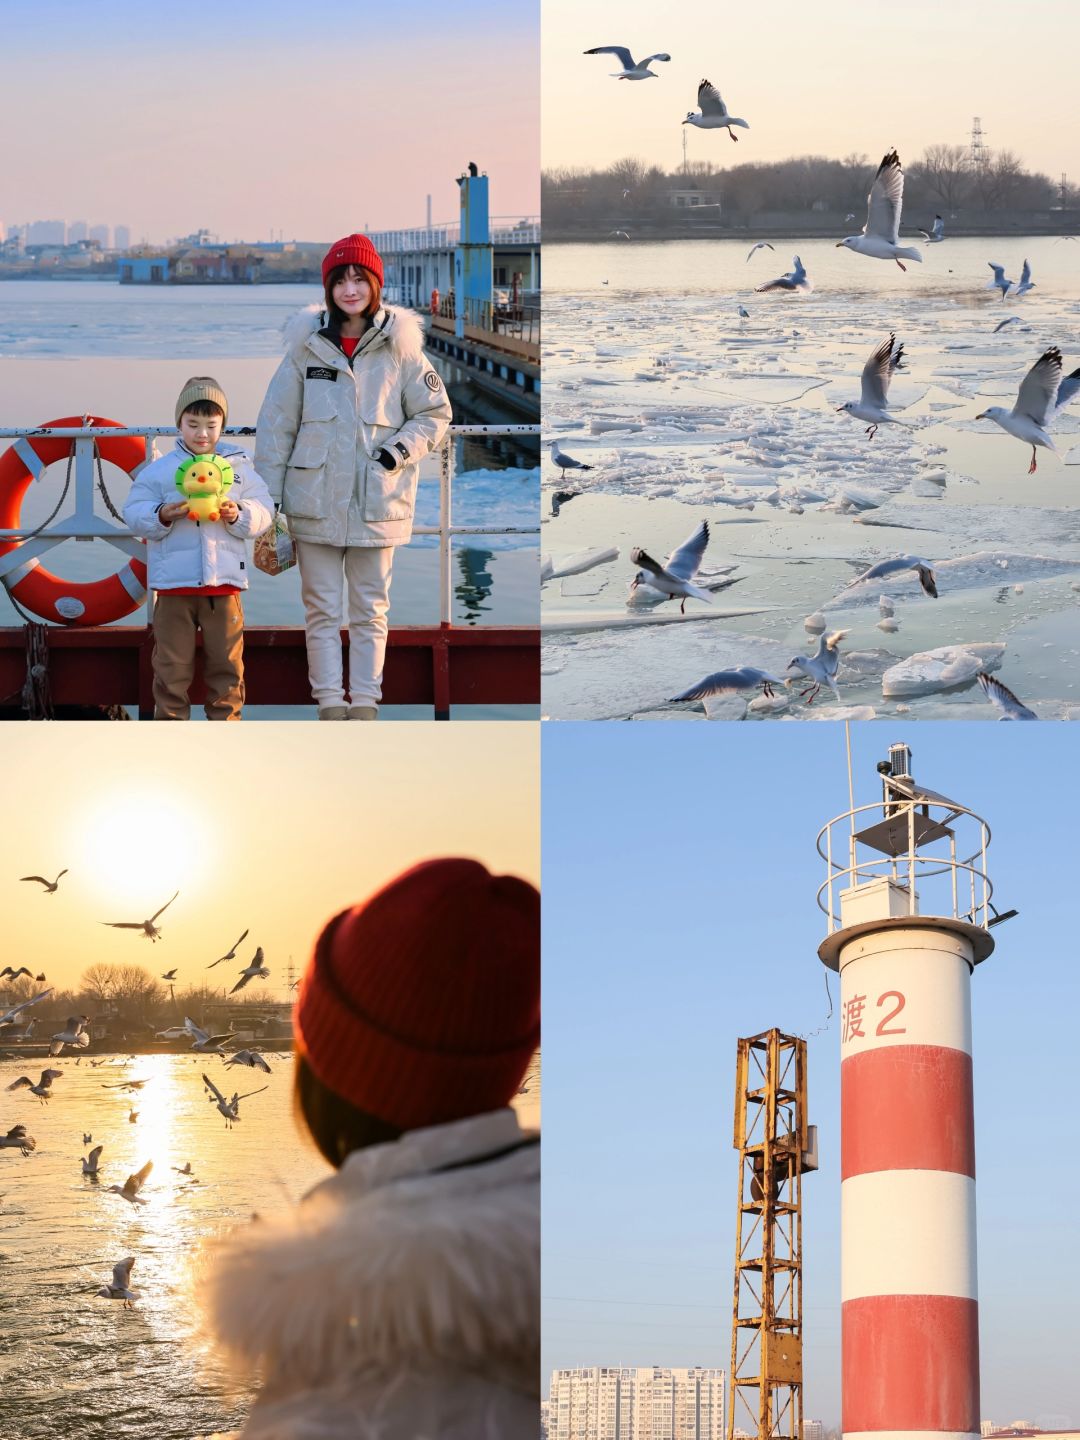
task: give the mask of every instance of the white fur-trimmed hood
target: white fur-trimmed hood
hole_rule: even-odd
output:
[[[402,358],[420,356],[423,351],[425,333],[422,320],[416,312],[391,305],[384,305],[375,315],[374,324],[390,347]],[[326,325],[326,309],[322,306],[313,303],[290,317],[281,328],[287,351],[295,352],[303,349],[310,337]]]
[[[539,1395],[539,1145],[527,1144],[513,1112],[508,1109],[404,1135],[400,1141],[352,1154],[339,1172],[315,1188],[285,1217],[244,1226],[203,1253],[194,1275],[208,1330],[240,1367],[261,1367],[269,1389],[278,1395],[340,1383],[351,1375],[460,1368],[530,1395]]]

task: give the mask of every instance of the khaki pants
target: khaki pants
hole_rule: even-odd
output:
[[[158,592],[153,615],[153,688],[156,720],[188,720],[191,714],[188,694],[194,675],[197,630],[203,632],[203,674],[206,688],[205,713],[209,720],[239,720],[245,694],[243,675],[243,610],[240,596],[187,596]]]

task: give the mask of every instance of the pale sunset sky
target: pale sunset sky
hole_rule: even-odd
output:
[[[1021,9],[1005,0],[914,0],[900,8],[879,0],[831,0],[817,6],[781,0],[769,5],[717,5],[711,0],[685,0],[663,8],[642,0],[544,0],[542,45],[543,166],[602,167],[630,155],[672,170],[682,162],[682,120],[696,105],[697,84],[704,76],[718,87],[732,114],[750,121],[735,147],[724,133],[688,129],[688,159],[710,159],[724,167],[809,154],[840,158],[859,151],[876,161],[894,144],[906,163],[933,143],[967,144],[973,117],[979,115],[989,147],[1014,151],[1028,168],[1080,180],[1080,133],[1074,124],[1075,63],[1080,43],[1080,12],[1066,0],[1035,0]],[[660,78],[628,83],[608,77],[619,68],[613,56],[585,56],[588,48],[624,44],[637,59],[656,52],[670,52],[672,61],[651,66]]]
[[[132,238],[159,241],[206,227],[224,240],[283,238],[331,241],[352,230],[423,226],[429,192],[435,222],[458,220],[458,177],[472,160],[490,176],[493,215],[535,214],[539,208],[539,1],[417,0],[405,11],[333,0],[305,9],[274,0],[236,0],[204,11],[112,0],[105,7],[53,0],[47,6],[3,6],[4,52],[19,59],[5,68],[5,124],[0,144],[4,224],[51,218],[131,226]]]
[[[5,940],[0,965],[28,966],[58,988],[73,986],[90,963],[143,964],[156,976],[177,966],[177,984],[231,984],[261,943],[271,978],[249,983],[244,995],[284,1000],[288,959],[302,972],[321,926],[338,911],[362,899],[409,865],[442,855],[464,855],[539,884],[539,746],[535,725],[381,725],[362,735],[302,724],[221,727],[209,738],[205,727],[105,724],[16,726],[4,792],[6,822],[0,847]],[[155,943],[99,922],[143,920],[162,906],[177,889],[181,894],[160,919],[163,937]],[[52,896],[19,878],[27,874],[54,875],[69,869]],[[251,932],[234,962],[206,970],[248,927]]]

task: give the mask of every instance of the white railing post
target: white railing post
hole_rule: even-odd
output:
[[[451,503],[454,441],[447,436],[440,453],[441,475],[440,480],[439,565],[440,599],[440,624],[447,625],[452,624],[451,541],[452,508]]]

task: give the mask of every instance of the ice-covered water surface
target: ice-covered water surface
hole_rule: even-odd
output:
[[[809,705],[793,691],[773,702],[723,701],[721,713],[816,718],[852,705],[885,716],[906,708],[919,717],[997,718],[973,679],[931,690],[934,676],[966,674],[929,656],[943,647],[1004,645],[996,670],[1002,680],[1046,719],[1080,711],[1080,396],[1053,424],[1059,456],[1040,450],[1038,472],[1027,475],[1031,449],[976,416],[989,405],[1011,405],[1024,374],[1049,345],[1061,346],[1067,372],[1080,367],[1080,243],[1050,239],[954,240],[923,249],[924,262],[901,270],[815,240],[780,242],[745,261],[752,237],[744,240],[549,246],[545,287],[545,438],[591,469],[560,472],[546,455],[543,552],[556,572],[570,555],[619,548],[619,558],[544,584],[544,713],[554,718],[704,717],[706,708],[665,703],[708,673],[740,663],[770,669],[816,650],[821,625],[848,632],[841,644],[840,705],[826,690]],[[633,546],[661,561],[705,519],[712,530],[698,584],[725,584],[712,600],[627,606]],[[874,436],[837,406],[859,399],[861,370],[872,349],[891,332],[905,342],[905,364],[889,393],[899,424],[883,424]],[[931,563],[939,598],[925,595],[912,569],[842,593],[864,569],[900,553]],[[1037,288],[1017,301],[986,289],[991,259],[1017,274],[1029,258]],[[755,293],[753,286],[786,271],[798,252],[816,288],[809,294]],[[927,681],[927,693],[884,697],[882,676],[901,661]]]

